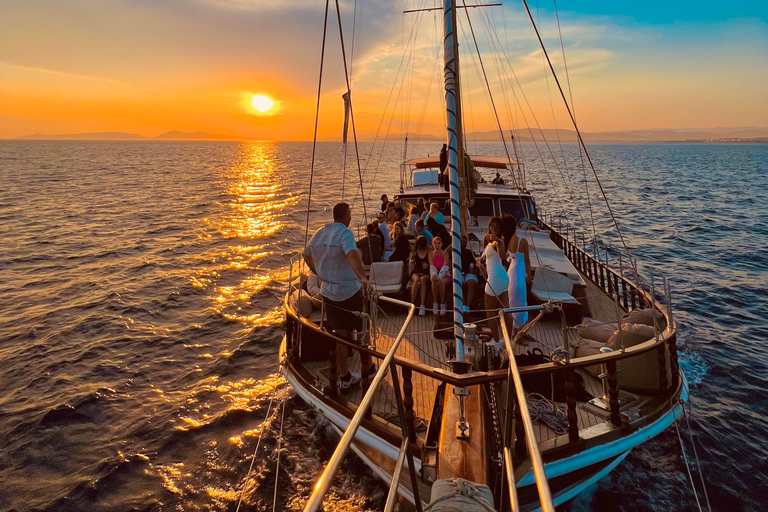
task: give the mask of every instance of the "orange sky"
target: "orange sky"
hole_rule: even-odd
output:
[[[4,2],[0,9],[0,138],[12,138],[38,132],[48,134],[122,130],[150,137],[169,130],[196,131],[275,140],[306,140],[312,137],[324,2],[309,0],[201,0],[69,2],[37,0]],[[768,49],[766,24],[759,20],[734,20],[670,27],[628,21],[624,18],[561,12],[561,18],[575,105],[581,128],[587,132],[656,128],[694,128],[768,125]],[[415,2],[365,2],[356,34],[353,91],[359,136],[371,139],[381,120],[391,133],[428,133],[439,135],[443,133],[442,82],[437,32],[439,15],[401,15],[401,11]],[[503,25],[500,10],[487,19],[473,10],[472,19],[504,127],[534,120],[515,82],[518,104],[512,97],[508,74],[493,58],[483,25],[491,22],[539,122],[544,127],[569,128],[551,76],[545,80],[542,58],[526,20],[515,3],[505,6]],[[341,130],[343,75],[336,27],[329,32],[321,114],[320,138],[338,138]],[[496,127],[470,49],[465,20],[462,25],[463,80],[467,130],[492,130]],[[541,27],[563,82],[562,61],[552,12],[541,13]],[[404,81],[394,81],[412,23],[421,24]],[[268,115],[258,115],[247,105],[251,94],[266,94],[278,103]],[[351,44],[352,2],[343,4],[347,45]],[[394,82],[396,87],[387,112],[383,109]]]

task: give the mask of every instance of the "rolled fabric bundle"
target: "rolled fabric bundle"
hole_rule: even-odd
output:
[[[294,306],[301,316],[308,317],[312,313],[314,308],[313,303],[308,293],[304,290],[295,290],[291,296],[291,304]]]
[[[438,278],[442,279],[442,278],[450,276],[450,269],[447,265],[443,265],[440,270],[438,274]]]
[[[438,275],[438,271],[436,267],[434,265],[430,265],[430,275],[432,276],[436,276]]]

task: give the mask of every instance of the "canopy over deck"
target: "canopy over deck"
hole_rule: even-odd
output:
[[[507,159],[500,157],[474,156],[469,156],[470,160],[475,167],[491,168],[498,169],[507,169],[511,161]],[[416,169],[434,168],[439,166],[439,157],[429,157],[423,158],[412,159],[405,162],[405,165],[415,166]],[[515,160],[511,160],[512,165],[518,164]]]

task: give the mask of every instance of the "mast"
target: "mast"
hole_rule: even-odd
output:
[[[463,166],[463,154],[461,140],[461,132],[459,90],[458,43],[456,31],[457,22],[455,0],[444,0],[444,73],[448,142],[448,161],[450,186],[452,267],[452,275],[454,306],[454,331],[456,343],[456,360],[463,361],[463,297],[462,293],[463,277],[461,270],[461,248],[460,244],[461,224],[461,216],[459,182],[459,168]],[[462,182],[466,188],[466,179]]]

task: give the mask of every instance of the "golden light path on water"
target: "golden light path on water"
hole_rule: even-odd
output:
[[[275,291],[281,293],[291,274],[291,269],[274,263],[283,260],[279,236],[290,224],[285,215],[302,199],[288,190],[286,170],[278,167],[276,157],[277,149],[272,142],[241,144],[238,156],[220,178],[219,182],[229,197],[217,205],[221,208],[221,216],[203,218],[204,230],[198,237],[215,248],[197,258],[203,265],[188,278],[192,287],[209,291],[212,310],[228,321],[241,323],[245,334],[256,328],[277,325],[283,321],[283,313],[278,300],[274,299]],[[274,398],[276,404],[290,392],[282,375],[273,374],[264,379],[246,378],[232,381],[215,376],[205,379],[188,395],[182,412],[178,417],[176,431],[188,432],[203,428],[234,412],[253,412],[266,410],[265,403]],[[180,462],[156,466],[156,472],[166,490],[178,496],[197,496],[197,499],[186,499],[176,507],[180,510],[199,510],[201,495],[205,495],[218,506],[212,508],[223,509],[241,497],[238,489],[243,481],[231,481],[224,487],[201,481]],[[252,450],[252,444],[245,445],[247,439],[258,438],[264,429],[268,429],[277,416],[278,408],[274,406],[268,417],[255,426],[251,423],[246,429],[229,437],[227,444],[236,449]],[[207,450],[208,465],[222,466],[226,464],[219,458],[218,451],[226,449],[213,440]],[[217,468],[243,478],[243,467]],[[252,477],[245,485],[245,497],[257,483]],[[211,346],[202,346],[190,343],[189,348],[210,350]],[[224,349],[218,355],[228,358],[232,354]],[[214,354],[204,353],[199,358],[213,358]]]
[[[290,191],[288,180],[292,173],[278,164],[277,149],[271,142],[242,143],[238,156],[218,181],[229,198],[218,204],[222,215],[203,219],[204,229],[199,238],[211,243],[212,249],[199,257],[200,266],[189,278],[191,286],[208,292],[212,311],[226,320],[241,324],[245,339],[255,328],[267,328],[282,323],[284,314],[279,300],[291,275],[297,275],[298,263],[292,269],[286,264],[288,252],[283,247],[287,232],[294,227],[288,217],[303,197]],[[200,477],[200,468],[185,467],[183,461],[154,467],[164,487],[182,500],[175,508],[180,511],[229,510],[243,495],[243,505],[263,508],[265,499],[271,502],[273,481],[269,475],[274,468],[274,454],[258,453],[251,476],[244,478],[257,441],[262,434],[273,443],[281,419],[278,404],[289,396],[291,389],[282,375],[273,374],[263,379],[246,377],[235,380],[212,376],[202,380],[186,398],[175,427],[178,432],[192,434],[208,428],[216,429],[220,421],[229,415],[243,412],[256,414],[258,423],[250,422],[240,430],[210,441],[205,451],[205,474],[230,476],[214,480]],[[311,482],[322,469],[322,461],[312,459],[310,463],[305,461],[302,474],[293,476],[296,494],[287,496],[286,510],[301,511],[311,489]],[[344,497],[331,493],[324,502],[326,511],[348,511],[365,510],[366,497],[355,494]],[[207,352],[198,354],[201,359],[228,358],[233,354],[225,349],[216,354]],[[203,352],[215,350],[212,346],[189,343],[185,347]],[[264,417],[268,402],[275,399],[268,417]],[[240,464],[224,461],[241,459]],[[262,484],[270,486],[269,490],[261,488]]]
[[[278,305],[265,312],[255,312],[252,297],[270,286],[288,281],[291,269],[260,267],[258,262],[280,254],[278,250],[279,244],[266,241],[283,231],[289,224],[283,219],[287,210],[297,205],[302,198],[286,190],[286,170],[277,166],[277,149],[272,142],[242,143],[239,156],[223,176],[227,192],[231,198],[229,202],[221,205],[227,212],[218,219],[203,219],[207,226],[215,230],[216,234],[208,233],[200,236],[212,237],[217,236],[236,242],[213,255],[206,255],[209,264],[191,277],[192,285],[199,288],[215,288],[212,297],[214,311],[228,320],[243,322],[244,329],[277,324],[282,320],[282,312]],[[241,278],[234,282],[225,278],[231,273]]]

